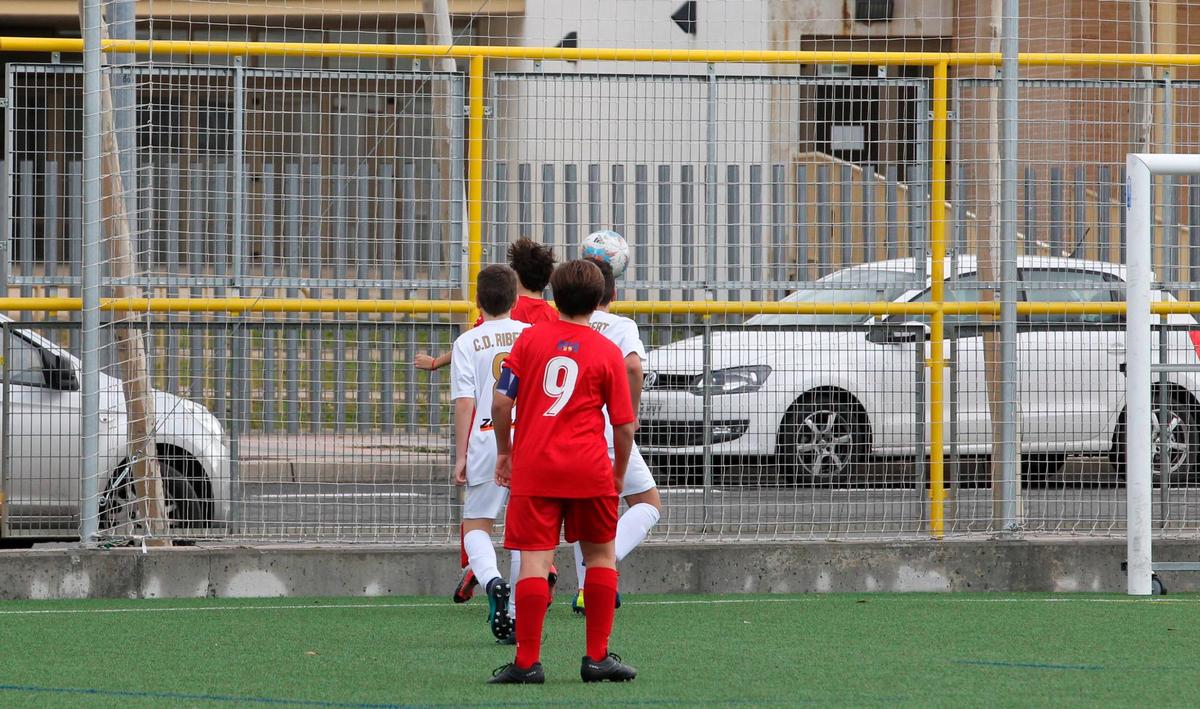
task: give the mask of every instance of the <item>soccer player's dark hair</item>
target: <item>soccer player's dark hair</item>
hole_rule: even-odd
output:
[[[555,264],[555,257],[551,248],[537,243],[523,236],[509,246],[507,253],[510,266],[515,270],[522,286],[529,291],[536,293],[543,291],[550,280]]]
[[[494,317],[510,311],[516,301],[517,295],[517,276],[513,269],[506,265],[500,264],[493,264],[482,269],[479,273],[477,279],[477,299],[479,307],[487,314]]]
[[[599,306],[607,306],[615,299],[615,278],[611,264],[600,259],[592,258],[588,258],[588,260],[597,265],[600,269],[605,281],[605,294],[600,301]]]
[[[605,282],[601,270],[592,260],[576,259],[559,265],[554,271],[550,280],[556,307],[562,313],[572,317],[590,314],[596,309],[604,295]]]

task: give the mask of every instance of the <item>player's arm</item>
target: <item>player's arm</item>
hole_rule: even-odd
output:
[[[413,365],[415,368],[427,371],[435,371],[451,363],[452,359],[452,352],[446,352],[435,357],[422,353],[415,355]]]
[[[497,485],[508,486],[511,478],[511,440],[510,435],[513,409],[518,387],[517,377],[506,367],[502,367],[496,390],[493,396],[492,411],[492,423],[496,441],[497,454],[495,475]]]
[[[466,473],[468,444],[474,417],[475,399],[470,397],[462,397],[454,400],[454,410],[456,453],[453,477],[453,482],[457,485],[465,485],[467,481]]]
[[[618,494],[623,490],[628,461],[632,447],[635,428],[635,413],[631,406],[633,399],[625,369],[625,360],[620,357],[620,351],[615,351],[606,369],[605,376],[607,381],[601,388],[613,427],[613,439],[614,457],[613,466],[614,488]]]
[[[634,438],[635,422],[630,422],[613,427],[614,459],[614,489],[618,494],[624,489],[624,479]]]
[[[632,406],[635,417],[637,416],[640,409],[640,399],[644,381],[643,377],[642,358],[636,353],[631,353],[625,357],[625,369],[628,380]],[[635,431],[639,427],[639,423],[635,420],[634,425]]]

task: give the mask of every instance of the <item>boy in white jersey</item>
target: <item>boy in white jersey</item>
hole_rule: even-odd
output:
[[[509,266],[491,265],[481,270],[477,279],[477,304],[483,314],[483,323],[455,339],[451,364],[451,395],[454,402],[456,457],[453,477],[455,484],[467,486],[463,510],[463,543],[471,570],[486,592],[489,603],[488,621],[493,634],[500,642],[511,642],[513,635],[513,614],[510,608],[510,585],[499,572],[491,535],[494,522],[508,497],[508,489],[495,484],[496,442],[491,423],[492,398],[501,365],[519,334],[529,325],[508,318],[517,295],[517,275]],[[519,553],[513,551],[509,578],[516,578],[519,572]]]
[[[615,542],[616,557],[619,562],[643,541],[660,516],[661,499],[650,471],[635,442],[632,447],[621,494],[629,507],[618,521]],[[609,305],[615,298],[615,278],[610,264],[600,260],[594,260],[604,274],[606,294],[589,322],[593,328],[617,345],[625,359],[633,408],[636,416],[639,404],[643,381],[642,361],[647,357],[645,347],[640,338],[637,324],[631,319],[608,312]],[[572,604],[575,613],[584,613],[583,579],[585,575],[582,551],[577,542],[574,546],[577,576],[581,584]],[[612,426],[608,423],[606,410],[605,418],[610,459],[614,456]],[[619,593],[616,602],[620,607]]]

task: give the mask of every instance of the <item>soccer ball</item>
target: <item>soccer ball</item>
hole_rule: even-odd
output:
[[[629,248],[627,242],[619,233],[609,230],[602,230],[589,234],[581,243],[580,250],[582,258],[590,258],[605,261],[612,267],[614,277],[618,278],[622,275],[629,263]]]

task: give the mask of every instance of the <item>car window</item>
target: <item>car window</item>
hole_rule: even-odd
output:
[[[818,280],[819,288],[796,291],[783,298],[781,302],[834,303],[891,302],[909,290],[909,285],[917,279],[916,273],[907,271],[865,267],[857,267],[836,272]],[[755,316],[746,321],[746,325],[850,325],[863,323],[869,316],[858,314],[838,315],[782,314],[764,314]]]
[[[1025,300],[1029,302],[1070,302],[1074,303],[1097,302],[1110,302],[1114,300],[1115,277],[1104,273],[1074,270],[1045,268],[1047,269],[1022,269],[1021,279]],[[1100,323],[1119,322],[1121,317],[1111,314],[1055,314],[1031,314],[1021,318],[1030,323]]]
[[[0,369],[4,376],[9,376],[9,384],[36,386],[42,387],[46,385],[43,369],[44,365],[41,350],[32,344],[18,336],[9,333],[9,350],[8,361],[4,367]]]
[[[976,302],[981,300],[981,291],[977,274],[971,273],[948,279],[945,283],[944,298],[946,302]],[[948,327],[960,327],[978,324],[980,319],[976,313],[967,314],[947,314],[944,319],[944,324]],[[916,322],[930,324],[931,318],[927,315],[903,315],[886,318],[890,322]],[[931,302],[931,290],[927,289],[910,302]]]

